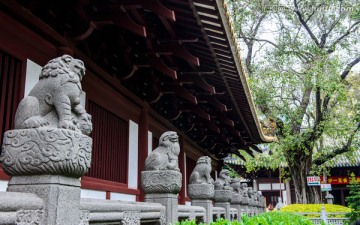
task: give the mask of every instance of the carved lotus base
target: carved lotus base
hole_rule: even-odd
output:
[[[215,190],[214,197],[215,202],[230,202],[232,197],[233,191],[231,190]]]
[[[180,172],[172,170],[156,170],[152,171],[142,171],[141,174],[141,185],[143,190],[146,194],[157,193],[171,193],[175,194],[179,193],[182,185],[182,175]]]
[[[212,184],[189,184],[188,187],[188,193],[189,197],[193,200],[204,199],[213,199],[214,197],[214,185]]]
[[[91,138],[80,133],[66,129],[48,128],[31,129],[11,130],[4,133],[4,137],[0,159],[3,164],[3,168],[6,173],[13,176],[36,175],[61,175],[75,177],[79,177],[83,175],[88,171],[91,162],[92,142]]]
[[[232,198],[231,200],[231,204],[241,204],[242,202],[242,196],[240,194],[236,193],[233,192]]]

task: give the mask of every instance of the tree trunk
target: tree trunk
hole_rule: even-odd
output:
[[[309,174],[311,167],[312,156],[307,154],[302,151],[297,151],[297,157],[292,159],[297,161],[288,161],[289,168],[292,180],[294,185],[295,191],[296,203],[303,204],[320,203],[320,187],[316,186],[307,186],[307,177]]]

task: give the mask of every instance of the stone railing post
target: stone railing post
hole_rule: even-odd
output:
[[[195,167],[190,176],[188,188],[188,194],[192,201],[191,204],[194,206],[200,206],[205,208],[205,214],[204,223],[211,223],[213,216],[213,205],[212,200],[214,197],[214,189],[213,180],[210,175],[211,169],[211,158],[207,156],[203,156],[198,159]]]
[[[43,68],[39,77],[39,81],[25,98],[19,104],[15,118],[15,129],[5,132],[0,160],[3,164],[4,171],[11,176],[7,191],[12,192],[34,193],[44,201],[44,212],[40,224],[57,225],[62,224],[77,225],[86,223],[86,219],[82,220],[83,214],[80,210],[80,177],[86,173],[90,166],[92,147],[92,139],[88,136],[92,130],[91,117],[80,104],[81,86],[80,82],[85,72],[84,62],[67,55],[63,55],[48,62]]]
[[[248,190],[247,183],[241,183],[241,187],[240,191],[242,199],[241,201],[240,210],[239,214],[244,214],[249,215],[249,203]]]
[[[217,179],[214,184],[215,190],[214,196],[215,206],[217,207],[221,207],[225,209],[225,218],[229,220],[231,220],[230,209],[230,203],[233,193],[233,189],[230,185],[231,179],[229,175],[229,171],[225,169],[223,169],[220,173],[218,178]]]
[[[324,205],[322,205],[321,210],[321,216],[320,216],[322,221],[323,221],[325,225],[329,224],[328,223],[328,217],[324,207]]]
[[[221,207],[225,209],[225,218],[229,220],[231,220],[230,209],[230,203],[232,196],[232,190],[215,190],[214,201],[215,199],[215,206],[217,207]]]
[[[175,224],[178,219],[178,194],[182,186],[182,174],[178,171],[180,171],[178,164],[178,156],[180,152],[180,149],[177,132],[169,131],[162,134],[159,140],[159,145],[155,150],[150,153],[145,162],[144,171],[141,172],[141,186],[145,194],[145,201],[150,202],[159,203],[165,206],[166,210],[165,217],[165,224],[167,225],[171,223]]]
[[[241,217],[242,207],[241,208],[242,200],[242,192],[240,180],[237,178],[235,178],[231,180],[231,187],[232,187],[234,191],[230,203],[231,208],[233,208],[237,209],[238,212],[237,219],[238,220],[240,221]]]

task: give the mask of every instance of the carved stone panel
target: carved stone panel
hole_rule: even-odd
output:
[[[182,176],[180,172],[172,170],[159,170],[157,171],[143,171],[141,174],[141,184],[142,188],[145,193],[173,193],[177,194],[180,190],[182,185]]]
[[[232,197],[233,192],[231,191],[233,190],[215,190],[215,193],[214,198],[215,202],[230,202]]]
[[[88,171],[91,162],[92,140],[91,138],[78,132],[64,129],[48,128],[38,128],[34,129],[10,130],[5,133],[0,160],[3,164],[3,168],[6,173],[13,176],[18,175],[40,175],[44,174],[63,175],[78,177],[82,176]]]
[[[189,184],[188,187],[188,194],[191,199],[213,199],[214,197],[214,185],[212,184]]]
[[[125,211],[124,214],[122,222],[122,224],[127,225],[140,225],[141,213],[140,211]]]
[[[81,213],[80,221],[79,225],[89,225],[90,215],[90,211],[88,210],[82,210]]]
[[[16,224],[19,225],[41,225],[41,223],[43,215],[43,210],[20,210],[16,212]]]

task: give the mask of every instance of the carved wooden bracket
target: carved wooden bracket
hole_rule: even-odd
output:
[[[199,87],[206,91],[207,91],[211,94],[216,94],[215,88],[207,83],[203,78],[197,75],[193,75],[183,74],[185,75],[181,75],[179,78],[180,83],[185,83],[194,84]]]
[[[161,90],[162,93],[167,93],[176,94],[176,95],[181,97],[189,101],[194,104],[197,104],[197,98],[193,95],[190,93],[185,89],[180,86],[174,85],[166,85],[162,87]]]
[[[154,56],[151,56],[149,60],[152,68],[153,68],[161,72],[175,80],[177,79],[177,71],[170,68],[158,57]]]
[[[203,95],[202,94],[200,98],[200,96],[198,97],[199,99],[199,103],[208,103],[216,107],[217,108],[222,111],[227,111],[227,109],[226,105],[223,104],[219,102],[216,98]]]
[[[182,45],[174,43],[163,43],[157,46],[156,46],[154,50],[162,52],[163,51],[171,51],[174,55],[187,61],[192,64],[197,65],[195,66],[200,66],[199,58],[198,58],[194,56]]]
[[[116,25],[122,28],[130,31],[134,33],[143,37],[145,37],[147,36],[146,29],[145,27],[138,24],[132,20],[126,12],[120,11],[115,12],[117,13],[112,13],[111,16],[112,19]]]

